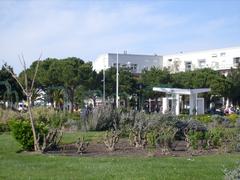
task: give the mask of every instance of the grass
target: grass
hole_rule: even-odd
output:
[[[83,136],[85,139],[85,140],[90,142],[93,141],[100,141],[104,135],[105,132],[98,132],[94,131],[90,131],[88,132],[74,132],[76,133],[67,132],[63,134],[62,141],[63,144],[74,143],[78,138]]]
[[[47,155],[24,153],[16,153],[20,148],[20,147],[10,134],[2,134],[0,137],[0,179],[18,179],[16,180],[25,179],[55,179],[59,180],[64,179],[185,179],[209,179],[211,180],[223,178],[223,168],[232,168],[236,165],[236,161],[240,158],[240,154],[234,154],[216,155],[196,157],[164,157],[160,158],[152,157],[78,157],[72,157],[52,155]],[[75,139],[76,134],[67,134],[64,138],[64,142],[70,142]],[[88,139],[91,137],[96,138],[97,133],[92,132],[86,135]]]

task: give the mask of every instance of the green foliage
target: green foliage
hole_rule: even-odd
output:
[[[190,147],[194,149],[204,148],[207,145],[204,143],[199,143],[199,141],[203,141],[205,138],[205,132],[200,131],[196,131],[190,130],[187,135],[188,135],[188,139],[190,144]]]
[[[136,92],[136,85],[137,81],[134,77],[132,73],[129,70],[121,68],[119,70],[119,96],[126,101],[127,97],[135,92]],[[114,97],[116,92],[116,69],[115,67],[111,67],[105,71],[105,80],[106,96],[109,97]],[[103,72],[102,71],[97,75],[100,83],[103,78]],[[95,89],[102,91],[102,83]]]
[[[21,145],[23,150],[33,150],[34,143],[32,130],[31,126],[30,121],[26,120],[13,120],[9,122],[9,125],[11,129],[11,131],[14,137]]]
[[[5,132],[11,131],[10,130],[10,129],[8,125],[9,124],[7,124],[0,122],[0,133]]]
[[[235,114],[231,114],[226,117],[233,123],[237,122],[236,121],[239,117],[239,115],[238,115],[234,113]]]
[[[209,68],[204,68],[206,69],[193,70],[195,71],[182,72],[174,74],[173,75],[173,81],[175,85],[175,87],[182,88],[211,88],[211,94],[224,96],[228,94],[228,90],[230,89],[230,83],[226,78],[225,76],[220,74],[220,73]]]
[[[227,127],[230,125],[230,122],[228,118],[223,116],[217,115],[213,115],[212,117],[211,115],[212,123],[209,123],[214,127],[220,126]]]
[[[240,151],[240,136],[239,129],[237,128],[228,128],[219,126],[211,129],[206,133],[206,137],[209,148],[210,147],[218,148],[221,151],[225,152]]]
[[[157,135],[156,131],[151,131],[147,133],[147,139],[148,145],[153,146],[151,147],[156,147],[157,138],[158,134]]]
[[[168,152],[171,147],[171,146],[175,139],[175,137],[177,130],[175,127],[164,124],[163,124],[159,127],[157,127],[157,143],[161,145],[166,153],[167,152]]]
[[[71,179],[79,179],[79,177],[87,177],[84,179],[90,179],[94,180],[103,179],[114,179],[118,180],[123,179],[130,179],[134,180],[143,179],[205,179],[213,180],[222,179],[224,175],[222,171],[223,167],[229,169],[233,169],[236,165],[236,160],[240,158],[240,155],[235,153],[231,154],[222,154],[187,157],[174,157],[170,156],[161,158],[157,157],[135,156],[111,156],[92,156],[94,157],[87,156],[82,158],[70,156],[48,155],[43,155],[23,153],[20,154],[15,152],[20,149],[18,144],[9,134],[5,133],[5,134],[0,135],[0,156],[1,154],[0,166],[1,172],[0,179],[16,179],[20,180],[33,179],[49,179],[50,176],[53,179],[69,179],[69,175],[71,172]],[[76,139],[81,134],[77,133],[68,134],[73,138],[70,142],[74,143]],[[84,136],[88,136],[89,133],[92,138],[93,133],[99,135],[99,132],[88,132]],[[107,173],[103,168],[107,169]]]
[[[231,89],[229,90],[229,94],[228,94],[234,105],[235,104],[239,104],[240,102],[240,95],[239,91],[240,87],[240,67],[236,68],[238,69],[231,69],[231,70],[228,75],[227,78],[231,84]]]
[[[226,152],[240,151],[240,130],[236,128],[224,128],[224,131],[222,141],[221,151]]]
[[[5,124],[9,123],[7,122],[13,119],[17,119],[21,117],[23,115],[19,113],[19,112],[8,109],[4,109],[0,108],[0,122],[4,123]]]
[[[74,117],[76,116],[70,113],[65,113],[61,111],[56,111],[53,109],[51,108],[39,107],[37,108],[33,108],[33,114],[35,118],[37,123],[41,123],[48,128],[56,128],[60,127],[66,122],[69,117]]]
[[[195,116],[196,120],[197,120],[203,123],[207,123],[212,122],[212,120],[211,116],[206,114],[207,115],[199,115]]]
[[[145,88],[143,89],[143,93],[145,97],[150,97],[152,98],[157,97],[159,96],[159,92],[157,93],[152,91],[152,87],[156,86],[165,85],[165,86],[171,82],[171,77],[170,72],[166,69],[163,70],[155,67],[153,67],[149,70],[143,70],[143,71],[140,78],[140,82],[144,84]]]
[[[15,102],[19,101],[23,99],[23,94],[21,88],[16,81],[12,76],[6,69],[3,65],[2,68],[0,71],[0,100],[3,101],[10,101],[14,103]],[[6,64],[4,65],[11,70],[13,73],[13,71],[12,67],[11,67]]]
[[[59,137],[60,132],[59,130],[67,119],[67,117],[64,113],[60,112],[57,112],[53,110],[44,108],[34,108],[33,110],[33,114],[35,118],[35,126],[37,138],[42,149],[44,151],[47,145],[51,143],[51,147],[53,147],[57,145],[57,141],[56,141]],[[25,150],[33,150],[34,144],[33,139],[33,135],[30,121],[26,118],[24,119],[14,119],[9,122],[9,125],[13,135],[16,140],[22,145],[22,149]]]
[[[79,86],[84,86],[84,89],[88,89],[92,86],[90,85],[95,83],[95,80],[93,76],[92,63],[84,63],[84,61],[78,58],[74,57],[70,57],[65,59],[47,59],[41,62],[40,61],[38,74],[36,81],[36,86],[42,89],[46,89],[50,100],[55,102],[59,107],[63,102],[63,88],[66,93],[71,104],[74,105],[74,104],[78,98],[76,96],[76,92]],[[34,62],[27,71],[32,72],[36,65],[36,62]],[[70,110],[73,112],[73,109]]]
[[[94,119],[97,119],[94,121],[97,121],[96,128],[96,130],[108,130],[112,129],[116,130],[118,128],[120,119],[120,113],[121,113],[118,109],[114,109],[110,106],[102,106],[104,107],[100,107],[93,112]]]
[[[213,147],[220,147],[222,144],[222,140],[224,139],[222,139],[224,136],[224,129],[220,127],[216,127],[218,128],[213,128],[209,130],[206,134],[207,139],[208,143],[208,146]]]

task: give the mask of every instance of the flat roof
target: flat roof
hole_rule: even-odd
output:
[[[216,53],[216,51],[224,51],[233,50],[240,49],[240,46],[234,46],[232,47],[221,48],[217,48],[202,50],[198,50],[188,51],[184,52],[186,51],[181,51],[176,53],[168,54],[164,54],[163,57],[173,56],[186,55],[194,54],[199,53]]]
[[[202,93],[209,92],[212,90],[209,88],[205,88],[189,89],[173,88],[165,88],[157,87],[153,87],[153,91],[162,92],[164,92],[170,94],[183,94],[188,95]]]

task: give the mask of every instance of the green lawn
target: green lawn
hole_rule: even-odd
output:
[[[101,141],[101,140],[104,136],[105,132],[98,132],[94,131],[91,131],[87,132],[77,132],[73,133],[67,132],[63,134],[62,143],[64,144],[71,143],[75,143],[79,137],[84,137],[86,141]]]
[[[212,180],[217,179],[223,179],[223,168],[231,168],[236,165],[236,161],[240,159],[240,154],[213,155],[211,156],[193,157],[190,161],[188,157],[166,157],[162,158],[148,157],[70,157],[47,155],[41,155],[22,153],[15,153],[19,150],[19,146],[13,138],[8,134],[2,134],[0,137],[0,179],[49,179],[109,179],[176,179],[180,180],[191,179],[208,179]],[[74,139],[74,135],[67,134],[65,137],[66,142],[70,142]],[[96,133],[92,132],[92,136],[90,135],[88,137],[96,137]]]

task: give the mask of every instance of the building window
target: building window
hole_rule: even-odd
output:
[[[217,62],[212,62],[211,67],[214,69],[218,69],[219,67],[219,63]]]
[[[206,64],[206,60],[204,59],[200,59],[198,60],[199,68],[204,68]]]
[[[212,54],[212,58],[216,58],[217,56],[217,54]]]
[[[220,55],[221,56],[225,56],[227,54],[225,52],[221,52]]]
[[[172,62],[172,59],[168,59],[169,62]]]
[[[233,62],[234,66],[239,66],[240,64],[240,57],[235,57],[234,59],[233,57]]]
[[[113,67],[117,68],[115,67],[117,67],[117,63],[113,63]],[[122,64],[118,63],[118,67],[120,67],[120,65]]]
[[[185,71],[190,71],[192,67],[192,62],[185,62]]]
[[[136,73],[137,71],[137,64],[132,64],[129,62],[126,64],[124,64],[123,63],[122,68],[130,70],[132,73]]]

